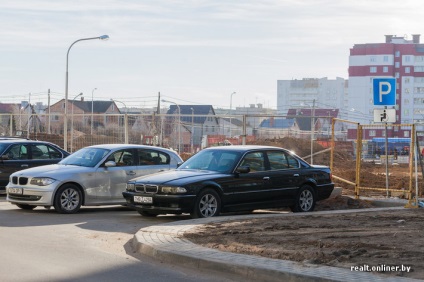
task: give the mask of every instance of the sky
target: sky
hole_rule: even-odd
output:
[[[242,107],[260,103],[265,107],[277,108],[277,80],[286,80],[308,78],[348,78],[349,51],[354,44],[373,43],[384,43],[386,34],[405,36],[410,40],[412,34],[424,34],[423,1],[417,0],[396,1],[358,0],[225,0],[59,0],[0,0],[0,103],[11,103],[25,101],[47,103],[49,89],[51,104],[65,98],[66,66],[68,61],[68,97],[70,101],[82,92],[85,100],[116,100],[118,107],[153,107],[157,105],[159,92],[162,99],[182,105],[208,104],[218,108]],[[85,40],[73,43],[80,39],[97,37],[108,34],[109,40]]]

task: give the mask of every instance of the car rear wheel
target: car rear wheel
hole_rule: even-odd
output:
[[[313,211],[316,203],[315,194],[315,193],[312,187],[308,185],[306,185],[301,187],[296,197],[296,201],[294,206],[290,207],[293,212],[308,212]]]
[[[78,187],[72,184],[66,184],[59,188],[55,196],[54,203],[54,207],[57,212],[62,213],[70,214],[75,213],[80,209],[82,201],[82,197],[81,192]]]
[[[142,211],[140,210],[138,211],[140,215],[147,217],[156,217],[157,215],[158,214],[151,213],[147,211]]]
[[[212,189],[206,189],[200,193],[196,199],[194,210],[191,214],[192,218],[205,218],[209,217],[218,216],[220,212],[221,208],[221,200],[217,192]]]
[[[35,206],[24,204],[16,204],[16,206],[22,209],[27,210],[32,210],[37,207]]]

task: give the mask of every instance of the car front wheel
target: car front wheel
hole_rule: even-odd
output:
[[[192,218],[205,218],[209,217],[218,216],[220,212],[221,208],[221,200],[217,192],[211,189],[206,189],[200,193],[196,199],[196,201],[194,209],[192,213],[191,214]]]
[[[75,185],[71,184],[66,184],[59,188],[55,196],[54,203],[54,207],[57,212],[62,213],[70,214],[75,213],[80,209],[82,202],[82,198],[81,191]]]
[[[312,187],[308,185],[306,185],[301,187],[296,197],[296,201],[294,206],[290,207],[293,212],[309,212],[314,210],[315,204],[316,204],[315,193]]]

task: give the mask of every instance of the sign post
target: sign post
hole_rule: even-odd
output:
[[[387,106],[396,106],[396,78],[373,78],[373,96],[374,106],[384,106],[384,109],[374,109],[374,122],[379,123],[385,123],[385,144],[386,166],[386,196],[389,197],[389,192],[388,151],[388,140],[387,123],[392,123],[396,122],[396,109],[387,109]]]

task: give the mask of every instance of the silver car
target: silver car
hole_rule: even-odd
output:
[[[174,151],[158,147],[139,145],[105,144],[86,147],[74,153],[57,164],[43,166],[22,170],[12,174],[6,187],[7,193],[7,201],[23,209],[31,210],[38,206],[49,208],[53,206],[58,213],[76,213],[82,205],[88,206],[126,204],[122,194],[125,190],[127,181],[133,178],[166,170],[174,169],[183,162],[180,156]]]

